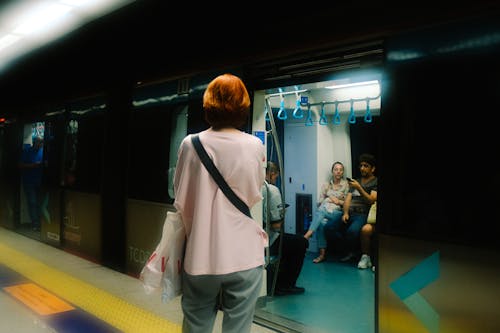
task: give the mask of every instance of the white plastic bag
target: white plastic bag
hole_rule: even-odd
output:
[[[147,295],[156,290],[162,289],[162,301],[166,302],[182,294],[181,278],[182,274],[182,265],[184,253],[185,235],[185,230],[179,213],[168,211],[163,228],[162,236],[159,243],[140,273],[140,277]]]

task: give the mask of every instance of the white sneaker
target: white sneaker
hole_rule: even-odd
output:
[[[360,269],[364,269],[369,268],[372,266],[371,260],[369,255],[363,254],[358,264],[358,268]]]

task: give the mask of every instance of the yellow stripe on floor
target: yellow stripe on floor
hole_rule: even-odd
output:
[[[181,332],[181,326],[176,324],[143,309],[133,305],[98,288],[75,278],[65,273],[52,268],[24,254],[2,244],[0,244],[0,262],[28,279],[65,299],[65,300],[105,321],[111,325],[124,332],[138,333],[163,332]]]

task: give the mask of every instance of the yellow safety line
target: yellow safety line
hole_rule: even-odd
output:
[[[69,302],[92,314],[124,332],[138,333],[165,332],[181,332],[181,326],[145,310],[131,304],[102,290],[75,278],[65,273],[52,268],[35,259],[2,244],[0,244],[0,262],[32,281],[63,298]]]

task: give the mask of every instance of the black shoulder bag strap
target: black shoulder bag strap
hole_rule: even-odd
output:
[[[192,134],[192,142],[197,152],[200,159],[213,178],[226,196],[240,211],[249,217],[251,217],[250,211],[248,207],[233,191],[229,186],[212,161],[203,146],[197,134]]]

